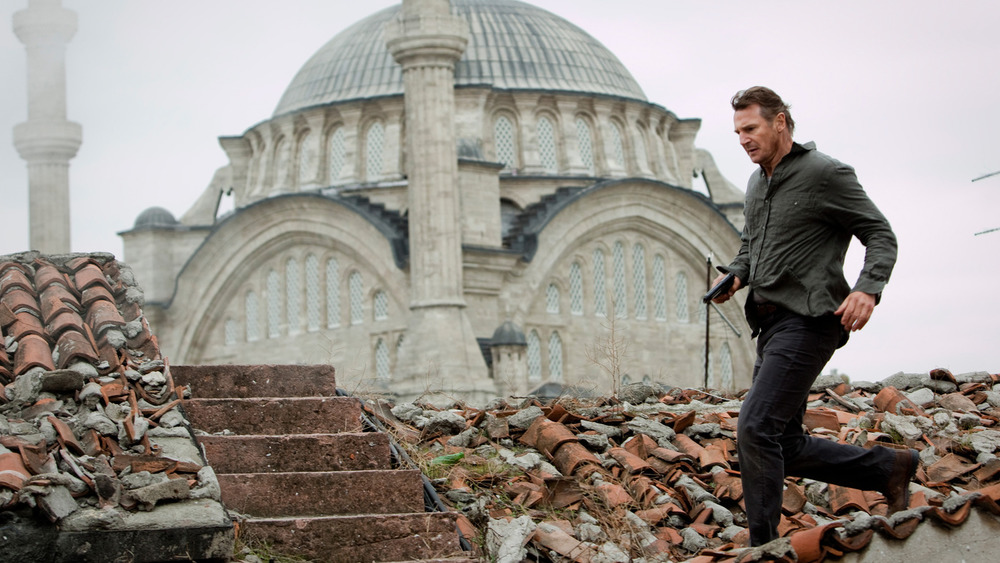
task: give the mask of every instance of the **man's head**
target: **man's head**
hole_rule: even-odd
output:
[[[792,134],[794,126],[788,107],[775,92],[765,87],[756,86],[737,93],[730,102],[735,112],[734,117],[735,132],[739,135],[741,145],[753,162],[761,165],[769,177],[777,164],[792,148]]]

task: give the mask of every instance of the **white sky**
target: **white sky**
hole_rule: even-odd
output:
[[[609,0],[536,0],[532,3],[565,17],[604,43],[632,72],[650,100],[685,118],[703,119],[696,144],[711,151],[724,175],[741,188],[754,168],[736,142],[728,100],[735,91],[757,83],[772,87],[791,104],[799,141],[816,140],[819,149],[855,167],[862,183],[893,225],[900,242],[899,261],[874,318],[828,365],[855,379],[878,380],[899,371],[922,372],[941,366],[955,371],[1000,371],[1000,301],[991,288],[1000,274],[1000,232],[974,236],[978,232],[1000,226],[1000,175],[972,183],[972,179],[1000,169],[1000,156],[991,135],[1000,130],[997,108],[1000,6],[995,0],[968,0],[963,2],[838,0],[825,2]],[[394,1],[299,0],[279,3],[272,0],[63,0],[79,17],[79,30],[67,48],[68,118],[83,125],[83,144],[70,169],[73,251],[122,251],[118,232],[129,229],[142,209],[162,205],[179,218],[207,186],[215,169],[227,163],[216,137],[237,134],[270,117],[285,87],[311,54],[343,28]],[[27,249],[27,172],[12,143],[12,126],[27,119],[25,50],[12,31],[11,14],[27,6],[27,0],[0,0],[0,255]],[[848,257],[848,280],[853,283],[863,254],[855,248]]]

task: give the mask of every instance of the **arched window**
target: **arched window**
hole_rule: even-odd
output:
[[[339,264],[336,258],[331,258],[327,261],[326,268],[327,328],[332,328],[340,326],[340,294],[339,271]]]
[[[281,312],[280,277],[276,270],[271,269],[267,276],[267,322],[268,338],[275,338],[280,336]]]
[[[313,135],[311,131],[303,135],[300,140],[298,156],[299,156],[298,169],[298,182],[300,186],[314,179],[316,152],[313,141]]]
[[[516,169],[518,165],[517,158],[517,148],[515,131],[513,124],[509,118],[504,115],[499,115],[494,124],[494,137],[496,149],[496,155],[497,161],[503,164],[505,170],[511,170]]]
[[[310,253],[306,258],[305,265],[306,287],[306,314],[307,330],[311,332],[319,330],[321,319],[320,296],[319,265],[318,257]]]
[[[698,312],[698,323],[701,325],[705,325],[708,319],[708,311],[710,304],[706,304],[696,303],[695,305]]]
[[[561,339],[557,332],[552,332],[550,336],[548,349],[549,355],[549,379],[553,381],[562,381],[563,377],[563,348]]]
[[[558,172],[557,149],[554,128],[552,122],[548,117],[543,116],[538,119],[537,127],[540,163],[545,172],[553,174]]]
[[[625,263],[624,246],[622,242],[618,241],[614,244],[612,251],[613,265],[613,289],[615,314],[617,318],[626,318],[628,314],[627,311],[627,297],[625,275]]]
[[[721,386],[722,388],[731,390],[733,387],[733,364],[731,350],[728,342],[724,342],[720,349],[720,354]]]
[[[635,308],[635,315],[637,319],[643,320],[647,318],[646,274],[645,259],[645,255],[644,248],[638,243],[633,246],[633,284]]]
[[[346,154],[345,136],[343,127],[338,127],[333,133],[329,140],[329,181],[331,185],[336,185],[340,179],[345,164]]]
[[[582,268],[579,262],[573,262],[570,267],[570,296],[571,314],[576,315],[582,315],[584,307],[583,304],[583,293]]]
[[[386,320],[388,317],[388,299],[387,295],[384,291],[378,290],[373,297],[373,308],[374,320],[377,321]]]
[[[579,152],[582,163],[590,175],[596,175],[595,166],[595,162],[593,152],[593,144],[591,128],[587,121],[581,117],[577,117],[575,122],[577,135]]]
[[[623,138],[621,130],[618,124],[612,121],[610,129],[611,135],[612,159],[614,159],[615,163],[623,169],[625,169],[625,158]]]
[[[632,383],[632,379],[630,375],[628,374],[623,374],[621,377],[621,381],[622,385],[628,385]]]
[[[362,277],[360,273],[356,271],[350,274],[349,279],[350,313],[352,326],[363,322],[363,290]]]
[[[635,143],[636,157],[640,171],[649,167],[647,144],[645,129],[642,125],[637,123],[635,133]]]
[[[390,357],[388,347],[383,339],[379,338],[376,343],[374,352],[375,360],[375,368],[376,378],[379,380],[386,380],[390,379]]]
[[[299,332],[301,297],[300,269],[297,260],[292,258],[286,261],[285,283],[286,295],[286,317],[289,333],[292,334]]]
[[[366,160],[365,177],[368,182],[378,181],[382,175],[384,158],[384,127],[381,122],[377,121],[369,125],[366,135]]]
[[[531,330],[527,336],[527,352],[526,350],[527,359],[528,377],[529,381],[540,381],[542,372],[541,363],[540,339],[536,330]]]
[[[231,346],[236,344],[238,337],[238,325],[236,321],[230,318],[225,320],[224,329],[224,341],[226,346]]]
[[[398,354],[404,342],[404,335],[400,334],[397,340],[396,345],[396,353]]]
[[[246,294],[245,301],[246,323],[246,336],[248,342],[253,342],[259,340],[260,336],[258,306],[258,301],[255,292],[250,291]]]
[[[594,282],[595,316],[607,317],[605,256],[601,249],[595,249],[593,254],[594,278]]]
[[[689,322],[687,276],[683,271],[677,273],[675,285],[675,295],[676,301],[675,305],[677,320],[681,322]]]
[[[291,144],[283,137],[277,141],[274,154],[274,161],[273,168],[275,172],[274,181],[274,186],[285,186],[288,179],[289,172],[292,168],[291,157]]]
[[[550,283],[547,288],[546,293],[546,310],[548,314],[560,314],[560,307],[559,300],[560,296],[558,287],[554,283]]]
[[[653,270],[654,298],[654,316],[657,321],[666,321],[667,317],[666,294],[665,261],[662,255],[654,255]]]

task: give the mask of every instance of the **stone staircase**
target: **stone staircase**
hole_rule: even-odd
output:
[[[274,553],[300,556],[312,561],[358,562],[435,560],[463,556],[452,514],[425,512],[422,475],[417,470],[393,469],[388,435],[363,431],[361,402],[354,398],[336,396],[334,369],[329,366],[171,366],[174,384],[188,386],[192,396],[182,404],[193,427],[212,435],[198,435],[208,461],[218,476],[223,502],[227,509],[240,515],[238,538],[245,543],[266,542]]]

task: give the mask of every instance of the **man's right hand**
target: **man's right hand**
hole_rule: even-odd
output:
[[[738,276],[733,278],[733,282],[728,292],[721,294],[712,300],[715,303],[721,304],[727,302],[742,286],[742,282]],[[727,275],[723,273],[718,275],[712,283],[713,288],[717,284]]]

